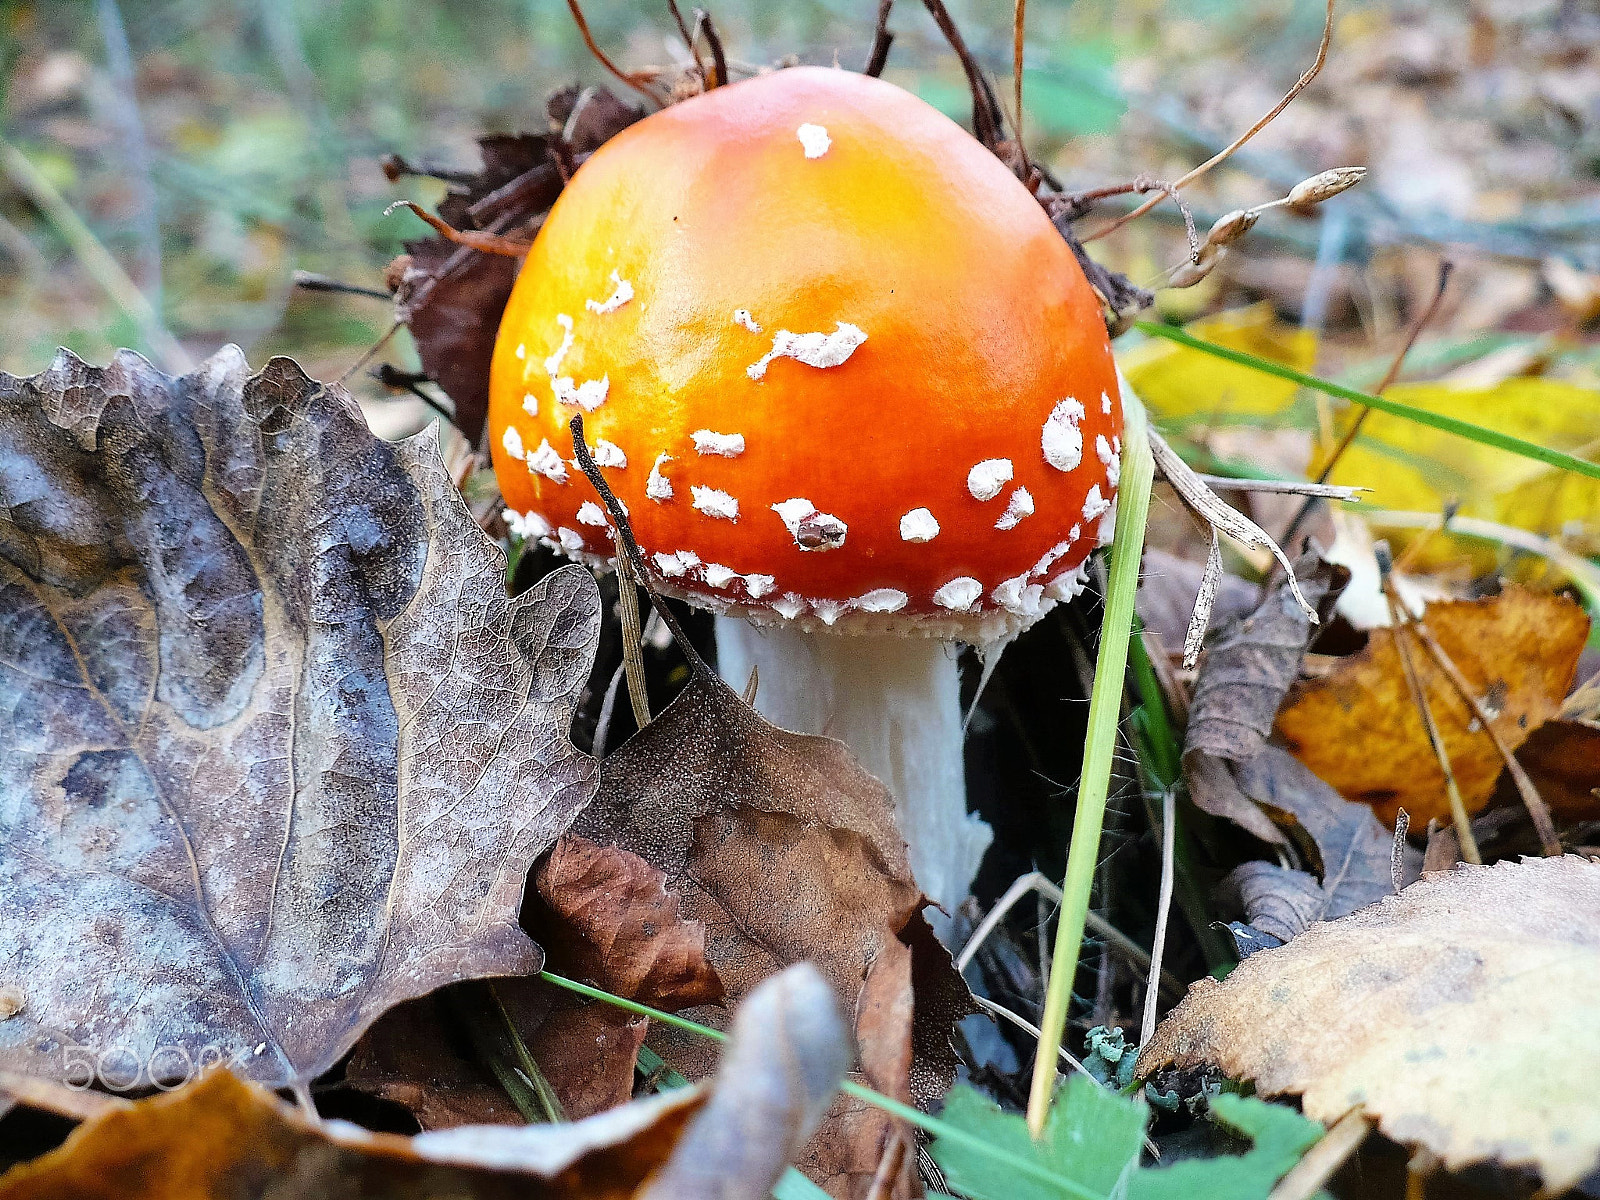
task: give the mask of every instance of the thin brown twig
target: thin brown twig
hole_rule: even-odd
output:
[[[992,151],[1004,137],[998,102],[978,63],[971,53],[942,0],[924,0],[924,4],[960,62],[967,77],[973,97],[974,113],[974,133],[983,144]]]
[[[403,322],[397,318],[383,335],[369,348],[337,379],[338,386],[343,386],[375,356],[395,335],[402,326]]]
[[[1188,172],[1173,185],[1174,189],[1182,188],[1202,176],[1234,154],[1279,115],[1317,76],[1324,66],[1332,38],[1335,0],[1327,0],[1325,22],[1315,61],[1274,107],[1245,132],[1211,158]],[[1082,239],[1086,243],[1106,236],[1147,212],[1161,202],[1162,196],[1155,196]]]
[[[667,0],[669,10],[679,31],[680,35],[691,55],[694,55],[693,36],[675,0]]]
[[[526,256],[531,245],[530,241],[508,237],[502,234],[479,230],[458,230],[414,202],[404,199],[393,202],[385,210],[386,217],[399,208],[408,209],[448,241],[480,252],[515,258]]]
[[[695,37],[685,20],[675,0],[667,0],[668,6],[683,41],[694,63],[696,71],[704,81],[705,75],[705,70],[700,60]]]
[[[575,415],[569,423],[575,460],[600,497],[616,531],[618,556],[626,555],[635,578],[651,598],[654,608],[680,645],[692,672],[703,680],[719,679],[696,649],[676,616],[666,604],[662,603],[648,583],[648,573],[628,516],[605,479],[589,451],[585,439],[582,415]]]
[[[345,282],[324,275],[302,270],[295,270],[292,275],[292,285],[300,290],[364,296],[388,301],[393,299],[388,291]]]
[[[863,74],[872,77],[880,76],[887,62],[894,35],[888,28],[888,20],[894,0],[879,0],[874,36],[867,62],[863,69]]]
[[[1024,178],[1032,173],[1025,146],[1023,128],[1024,124],[1023,98],[1024,80],[1024,53],[1026,0],[1015,0],[1013,30],[1013,72],[1014,104],[1013,125],[1018,153],[1021,159]]]
[[[1380,395],[1396,381],[1407,356],[1422,332],[1437,314],[1455,265],[1447,258],[1440,263],[1435,292],[1425,310],[1413,324],[1404,343],[1394,357],[1373,394]],[[1325,483],[1340,459],[1358,435],[1372,409],[1363,405],[1348,430],[1342,437],[1319,472],[1316,482]]]
[[[1515,784],[1537,832],[1545,855],[1555,857],[1563,853],[1561,842],[1555,830],[1549,809],[1533,782],[1506,744],[1465,677],[1422,619],[1418,617],[1408,626],[1452,684],[1494,746]]]
[[[1422,332],[1438,313],[1454,264],[1447,259],[1441,262],[1435,292],[1427,307],[1409,329],[1405,340],[1392,359],[1374,394],[1381,395],[1398,378],[1407,357]],[[1317,476],[1315,483],[1325,484],[1342,456],[1358,435],[1371,409],[1363,406]],[[1315,507],[1318,497],[1307,497],[1296,512],[1280,541],[1289,545]],[[1273,569],[1269,569],[1264,586],[1272,581]]]
[[[1462,860],[1474,865],[1481,865],[1482,861],[1442,735],[1437,725],[1406,639],[1406,624],[1401,614],[1404,607],[1386,571],[1382,585],[1391,615],[1391,631],[1406,682],[1445,781],[1446,793]]]
[[[707,87],[707,91],[728,83],[728,70],[723,45],[709,13],[702,9],[696,8],[694,32],[703,35],[712,54],[714,77]]]
[[[645,96],[659,107],[663,105],[663,101],[652,91],[640,83],[632,76],[617,66],[599,47],[593,37],[581,8],[577,0],[567,0],[567,4],[587,49],[606,70],[625,85]]]

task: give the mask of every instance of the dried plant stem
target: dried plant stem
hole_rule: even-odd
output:
[[[1011,1010],[987,998],[974,994],[971,1000],[985,1011],[1013,1025],[1036,1039],[1042,1036],[1039,1028]],[[1058,1047],[1058,1057],[1071,1068],[1089,1078],[1094,1078],[1080,1060],[1075,1057],[1064,1047]]]
[[[369,362],[396,334],[402,326],[403,322],[397,318],[390,325],[384,334],[355,361],[338,379],[338,385],[343,386]]]
[[[1174,790],[1168,787],[1162,794],[1162,871],[1160,879],[1157,910],[1139,1044],[1144,1045],[1149,1042],[1155,1030],[1159,1006],[1161,967],[1164,954],[1166,931],[1173,895],[1176,814]]]
[[[594,58],[611,74],[625,85],[641,94],[659,106],[663,103],[658,96],[616,65],[600,48],[594,40],[578,0],[567,0],[568,7],[586,47]]]
[[[636,583],[627,555],[619,552],[614,559],[619,589],[619,610],[622,624],[623,658],[630,701],[637,727],[642,730],[651,719],[646,688],[641,645],[641,627]]]
[[[975,929],[956,958],[957,973],[963,973],[980,947],[1009,912],[1023,897],[1032,892],[1057,905],[1062,899],[1061,889],[1039,872],[1033,871],[1016,879]],[[1152,961],[1150,953],[1096,912],[1089,911],[1086,918],[1086,929],[1124,955],[1141,971],[1149,971]],[[1170,972],[1162,969],[1159,982],[1172,996],[1181,997],[1185,990],[1183,982]]]
[[[1405,634],[1404,607],[1399,600],[1391,581],[1385,578],[1384,589],[1391,616],[1391,630],[1394,642],[1408,686],[1444,778],[1447,797],[1462,859],[1472,865],[1481,865],[1482,861],[1444,742],[1433,715],[1422,683],[1415,666]]]
[[[1126,397],[1118,512],[1081,775],[1057,929],[1053,966],[1047,991],[1027,1113],[1029,1129],[1036,1139],[1042,1132],[1052,1097],[1055,1062],[1065,1029],[1077,961],[1080,954],[1117,740],[1135,597],[1154,472],[1145,413],[1135,397]]]
[[[1269,1200],[1309,1200],[1359,1147],[1370,1131],[1373,1121],[1358,1104],[1332,1125],[1323,1136],[1278,1183],[1270,1194]]]
[[[1447,259],[1440,263],[1436,289],[1430,302],[1418,319],[1411,326],[1404,342],[1392,359],[1374,394],[1381,396],[1398,378],[1406,358],[1423,330],[1434,318],[1442,302],[1447,284],[1453,269],[1453,263]],[[1318,484],[1325,484],[1339,461],[1359,434],[1372,409],[1364,406],[1356,414],[1351,424],[1332,451],[1315,479]],[[1283,542],[1290,542],[1313,510],[1316,502],[1314,497],[1308,497],[1297,511],[1283,535]]]
[[[302,290],[356,295],[388,301],[392,300],[392,295],[386,290],[348,283],[324,275],[302,270],[294,270],[292,277],[293,286]]]
[[[514,258],[522,258],[532,245],[530,240],[507,237],[498,233],[480,230],[458,230],[412,201],[402,199],[394,202],[385,209],[384,215],[388,216],[399,208],[406,208],[422,220],[448,241],[476,251]]]
[[[1018,152],[1021,158],[1024,179],[1030,175],[1031,169],[1025,147],[1023,130],[1024,118],[1023,101],[1026,0],[1015,0],[1013,28],[1013,96],[1014,102],[1013,125]]]
[[[1215,491],[1241,491],[1259,493],[1292,494],[1357,502],[1361,499],[1359,493],[1372,490],[1368,487],[1360,486],[1331,485],[1290,480],[1280,480],[1236,478],[1200,473],[1196,476]]]
[[[695,13],[694,35],[703,35],[712,54],[713,64],[712,78],[707,86],[707,90],[722,86],[729,82],[727,62],[721,39],[709,14],[705,10],[696,8]]]
[[[866,64],[863,69],[863,74],[872,77],[880,76],[887,62],[888,55],[895,36],[888,28],[888,21],[894,0],[879,0],[873,41]]]
[[[1324,28],[1315,61],[1274,107],[1246,131],[1221,151],[1183,176],[1172,185],[1173,193],[1202,176],[1231,156],[1282,113],[1285,108],[1314,80],[1324,66],[1332,37],[1335,0],[1327,0]],[[1081,240],[1086,243],[1106,236],[1154,208],[1164,196],[1159,193]]]
[[[155,307],[45,175],[22,152],[0,136],[0,171],[37,207],[61,235],[85,270],[137,327],[158,364],[171,375],[183,374],[194,368],[193,360],[167,329]]]
[[[1513,780],[1538,834],[1544,854],[1551,857],[1562,855],[1563,849],[1554,827],[1550,811],[1533,782],[1511,751],[1483,707],[1469,682],[1422,619],[1417,619],[1407,626],[1450,681],[1500,755],[1506,770]]]

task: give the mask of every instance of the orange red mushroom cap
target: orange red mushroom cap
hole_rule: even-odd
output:
[[[1035,200],[1001,163],[952,121],[894,85],[846,71],[795,67],[712,91],[641,120],[596,151],[560,196],[528,255],[501,323],[492,367],[490,429],[496,471],[515,527],[588,561],[615,553],[604,511],[574,461],[568,421],[583,412],[592,452],[628,513],[657,587],[707,607],[769,621],[988,640],[1018,630],[1082,586],[1084,560],[1113,522],[1122,419],[1115,370],[1099,304],[1068,247]]]

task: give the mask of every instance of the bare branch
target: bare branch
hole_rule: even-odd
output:
[[[1313,64],[1275,106],[1244,133],[1210,159],[1188,172],[1172,186],[1178,190],[1199,178],[1230,157],[1282,113],[1287,106],[1317,77],[1325,63],[1332,36],[1335,0],[1327,0],[1325,22],[1317,54]],[[1159,204],[1162,196],[1155,196],[1087,236],[1082,241],[1087,242],[1104,237],[1134,220]]]

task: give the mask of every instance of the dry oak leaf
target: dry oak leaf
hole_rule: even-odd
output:
[[[732,1002],[790,963],[810,960],[825,975],[845,1012],[853,1013],[860,1069],[871,1086],[907,1101],[928,1104],[945,1093],[954,1074],[953,1026],[972,1006],[965,988],[921,913],[925,898],[913,882],[889,793],[834,739],[789,733],[765,721],[698,663],[685,690],[643,730],[603,762],[601,788],[572,831],[596,846],[637,857],[661,872],[682,921],[703,929],[705,959]],[[887,1138],[904,1134],[893,1120],[841,1096],[799,1165],[836,1195],[863,1194],[869,1187]],[[703,1041],[658,1028],[649,1039],[664,1059],[690,1078],[702,1077],[712,1064]],[[693,1018],[718,1027],[726,1020],[721,1008],[690,1008]],[[540,936],[558,940],[541,919],[532,925]],[[679,989],[665,998],[680,1005],[689,997]],[[548,876],[540,871],[541,900]]]
[[[1452,1169],[1487,1160],[1537,1169],[1551,1193],[1568,1188],[1600,1166],[1600,1105],[1594,1104],[1593,1065],[1600,1056],[1600,862],[1568,856],[1430,873],[1404,891],[1338,920],[1315,925],[1284,947],[1253,953],[1221,983],[1202,977],[1141,1052],[1136,1069],[1141,1078],[1164,1066],[1214,1065],[1232,1077],[1252,1080],[1263,1094],[1301,1094],[1306,1115],[1330,1124],[1359,1103],[1394,1141],[1423,1145]]]
[[[547,955],[547,967],[562,975],[585,979],[613,994],[671,1011],[722,1000],[722,984],[705,958],[705,926],[682,918],[676,891],[667,887],[664,874],[635,854],[568,833],[540,863],[533,878],[538,894],[528,897],[529,921]],[[345,1071],[345,1082],[407,1106],[426,1129],[473,1123],[519,1123],[523,1120],[457,1033],[461,1019],[445,1008],[443,996],[422,997],[387,1013],[364,1035]],[[553,1088],[568,1118],[583,1118],[624,1102],[632,1095],[636,1060],[649,1022],[608,1005],[592,1003],[539,980],[504,980],[494,984],[497,998]],[[498,1015],[487,1011],[487,1025],[494,1026]]]
[[[0,1176],[0,1200],[237,1200],[289,1196],[302,1200],[419,1200],[426,1198],[580,1200],[752,1200],[765,1197],[833,1093],[847,1058],[846,1034],[826,985],[812,969],[800,965],[752,994],[735,1023],[733,1038],[714,1086],[686,1088],[616,1108],[582,1122],[512,1128],[480,1125],[409,1137],[372,1133],[341,1120],[315,1123],[265,1090],[221,1069],[169,1094],[132,1104],[122,1101],[82,1125],[61,1146]]]
[[[1391,628],[1371,632],[1367,646],[1322,677],[1296,683],[1277,717],[1277,731],[1295,756],[1348,799],[1369,803],[1383,822],[1393,825],[1397,808],[1404,807],[1417,827],[1434,818],[1450,820],[1444,780],[1404,675]],[[1572,684],[1590,624],[1580,604],[1559,595],[1540,594],[1509,583],[1498,596],[1474,601],[1437,602],[1428,606],[1422,620],[1470,684],[1507,746],[1514,750],[1556,713]],[[1407,644],[1444,740],[1465,806],[1474,813],[1487,803],[1503,764],[1494,746],[1444,672],[1414,637]]]
[[[477,527],[442,468],[432,433],[392,446],[371,436],[348,393],[313,382],[286,358],[253,375],[231,346],[178,380],[125,351],[98,370],[63,352],[49,371],[27,380],[0,375],[0,702],[9,742],[0,758],[0,981],[26,993],[26,1007],[0,1026],[0,1068],[62,1078],[114,1061],[116,1076],[183,1078],[205,1054],[266,1085],[300,1084],[329,1068],[385,1009],[458,979],[535,971],[542,955],[516,922],[528,868],[593,792],[597,768],[566,736],[599,633],[599,594],[587,572],[567,569],[515,600],[505,596],[502,555]]]

